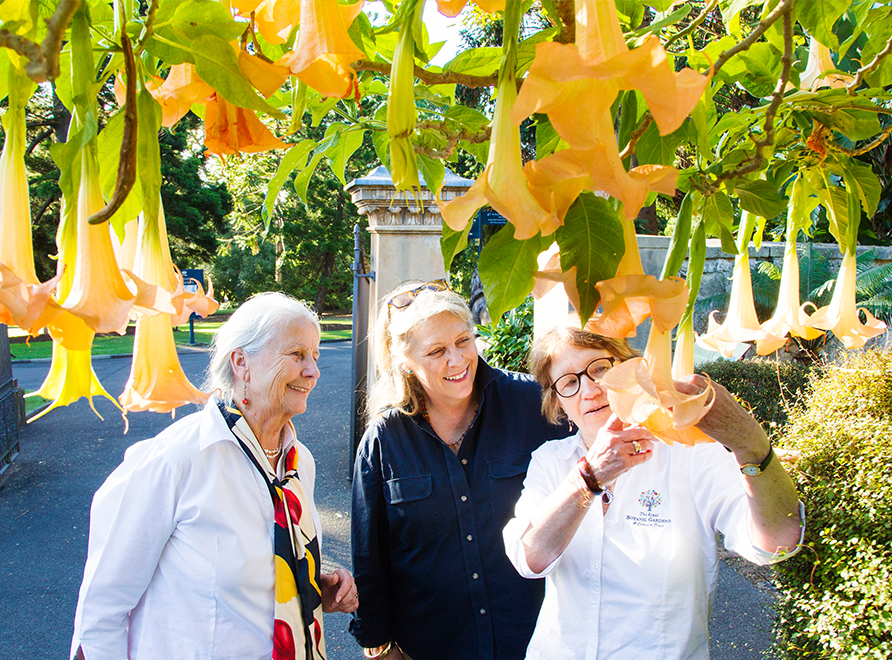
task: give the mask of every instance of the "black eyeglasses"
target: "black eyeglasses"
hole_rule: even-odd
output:
[[[408,290],[395,295],[388,300],[388,314],[391,308],[402,309],[408,307],[415,299],[420,292],[427,291],[439,292],[440,291],[451,291],[451,288],[445,279],[438,279],[423,284],[413,289]]]
[[[583,371],[576,373],[571,373],[565,374],[556,379],[550,388],[559,396],[566,398],[574,396],[580,389],[582,376],[584,375],[594,382],[599,383],[609,370],[613,367],[617,360],[615,357],[604,357],[597,358],[590,362]]]

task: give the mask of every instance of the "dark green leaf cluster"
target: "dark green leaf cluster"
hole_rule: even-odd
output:
[[[528,372],[527,358],[532,344],[533,328],[533,300],[530,296],[522,304],[502,316],[500,321],[496,325],[478,326],[478,335],[488,343],[484,353],[488,363],[493,366],[514,371]]]
[[[869,351],[846,356],[840,366],[830,366],[814,377],[803,407],[792,414],[780,444],[802,453],[791,472],[807,509],[806,547],[796,557],[779,565],[780,594],[777,624],[778,658],[793,659],[876,660],[892,657],[892,508],[888,505],[892,495],[892,352]]]
[[[733,361],[720,360],[702,365],[696,370],[728,389],[743,405],[749,409],[770,435],[776,434],[787,422],[789,415],[808,390],[810,366],[797,363],[762,360]]]

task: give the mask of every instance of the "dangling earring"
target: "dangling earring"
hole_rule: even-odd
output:
[[[248,405],[248,401],[246,389],[246,382],[242,384],[244,389],[243,394],[242,405],[247,406]]]

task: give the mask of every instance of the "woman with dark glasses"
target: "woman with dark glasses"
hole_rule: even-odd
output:
[[[612,365],[636,356],[624,340],[609,339],[574,326],[553,328],[536,340],[530,358],[532,370],[543,389],[542,410],[551,421],[568,417],[579,430],[576,435],[546,443],[534,452],[515,516],[504,529],[505,547],[512,562],[526,578],[546,578],[546,598],[525,657],[529,660],[660,658],[666,660],[709,658],[707,623],[718,577],[716,533],[723,532],[726,547],[754,562],[766,565],[793,555],[800,541],[802,513],[794,487],[758,423],[722,386],[715,384],[715,400],[697,427],[719,442],[685,446],[663,444],[641,426],[626,426],[611,412],[602,380]],[[691,382],[675,385],[691,393],[701,389]]]
[[[531,452],[546,440],[565,434],[546,422],[539,409],[539,388],[530,377],[491,368],[478,356],[475,344],[475,326],[466,303],[443,280],[403,284],[383,300],[376,328],[376,379],[369,402],[370,421],[356,457],[353,487],[353,566],[361,604],[350,627],[368,658],[431,660],[521,658],[529,641],[541,603],[543,584],[521,578],[506,558],[501,533],[518,499]]]

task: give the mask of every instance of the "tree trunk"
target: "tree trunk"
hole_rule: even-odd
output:
[[[325,311],[324,304],[328,288],[327,281],[332,272],[334,264],[335,258],[334,254],[330,252],[326,252],[323,257],[320,272],[319,283],[314,302],[315,311],[320,315]]]

